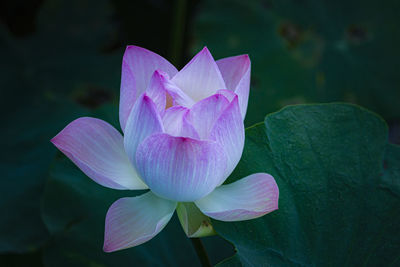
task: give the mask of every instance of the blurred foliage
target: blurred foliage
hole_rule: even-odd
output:
[[[294,105],[267,116],[264,122],[247,129],[245,149],[241,160],[233,175],[229,178],[228,183],[257,172],[266,172],[273,175],[280,189],[279,210],[255,220],[232,223],[212,221],[216,231],[235,245],[238,253],[220,266],[230,266],[239,262],[247,266],[399,266],[400,238],[398,228],[400,221],[400,171],[400,147],[387,143],[387,127],[383,120],[374,114],[359,107],[347,104]]]
[[[40,200],[43,190],[43,185],[46,180],[49,167],[54,158],[56,151],[49,141],[49,137],[55,134],[71,120],[83,114],[76,106],[63,103],[57,105],[49,103],[41,107],[28,106],[22,110],[16,110],[14,115],[3,122],[4,130],[1,134],[1,148],[8,153],[1,154],[0,170],[2,174],[2,185],[0,189],[0,209],[3,215],[0,221],[0,252],[20,252],[31,251],[43,244],[49,236],[40,216]]]
[[[196,256],[195,252],[181,228],[179,223],[175,217],[162,233],[144,245],[114,253],[106,253],[102,251],[105,215],[110,205],[117,199],[122,197],[139,195],[144,191],[132,191],[114,190],[103,187],[90,180],[68,159],[64,158],[55,163],[46,187],[43,204],[43,217],[47,227],[52,235],[52,239],[44,249],[44,265],[49,266],[175,266],[200,266],[200,264],[192,263]]]
[[[45,3],[39,11],[35,34],[20,38],[14,38],[5,28],[1,28],[1,46],[0,53],[2,69],[7,70],[0,73],[1,101],[1,114],[7,114],[4,119],[5,129],[1,134],[2,145],[9,153],[2,155],[1,170],[6,174],[3,178],[6,183],[1,187],[2,197],[0,204],[3,213],[8,215],[1,221],[2,238],[0,242],[0,251],[30,251],[41,245],[48,238],[46,229],[41,221],[39,210],[40,200],[50,164],[57,150],[48,141],[70,121],[87,113],[84,106],[91,107],[101,104],[102,98],[98,104],[93,97],[93,91],[102,92],[110,98],[117,87],[120,75],[120,53],[102,55],[100,44],[109,39],[113,28],[106,18],[111,15],[106,1],[97,1],[97,5],[91,5],[89,1],[50,1]],[[91,19],[87,18],[87,9],[91,10]],[[15,222],[23,223],[23,227]]]
[[[246,122],[248,126],[263,120],[264,115],[290,104],[317,102],[345,101],[362,105],[378,113],[388,120],[400,117],[400,78],[398,74],[400,53],[400,34],[398,27],[400,20],[400,2],[395,0],[381,1],[363,1],[359,0],[345,1],[293,0],[251,0],[247,1],[233,0],[206,0],[201,3],[194,23],[191,46],[193,54],[206,44],[216,59],[233,55],[249,53],[252,63],[252,85]]]
[[[119,129],[117,104],[118,100],[121,62],[125,44],[136,44],[157,52],[172,61],[179,67],[204,45],[208,45],[216,59],[248,52],[252,60],[252,84],[248,115],[245,122],[249,125],[262,120],[266,114],[288,104],[319,101],[345,100],[361,104],[394,121],[400,119],[398,79],[396,75],[399,39],[397,28],[399,4],[394,1],[364,3],[356,0],[351,3],[303,0],[281,1],[186,1],[186,9],[177,10],[177,4],[185,1],[153,0],[149,1],[95,0],[8,0],[0,2],[0,89],[0,109],[2,121],[0,167],[2,178],[0,192],[0,266],[82,266],[167,265],[196,266],[198,262],[194,251],[175,218],[158,237],[143,246],[107,255],[101,250],[105,214],[109,205],[118,197],[137,193],[110,190],[99,186],[86,177],[52,146],[49,140],[71,121],[79,117],[89,115],[104,119]],[[388,146],[385,156],[385,169],[381,186],[398,196],[398,146]],[[212,263],[217,263],[233,254],[233,246],[219,237],[203,238]],[[229,267],[236,258],[236,265],[247,256],[245,246],[238,246],[236,238],[242,238],[242,224],[220,225],[220,233],[235,244],[238,252],[232,259],[225,262]],[[269,163],[260,162],[272,155],[260,150],[258,167],[248,163],[248,167],[241,165],[232,177],[236,178],[253,168],[270,169]],[[253,127],[249,132],[243,163],[251,156]],[[175,36],[183,39],[182,55],[178,55],[172,46],[180,45]],[[267,222],[280,219],[279,211],[266,218]],[[376,145],[383,135],[378,134],[371,144]],[[399,137],[398,130],[390,132],[394,139]],[[290,203],[290,199],[283,198],[280,203]],[[288,177],[277,174],[281,182]],[[263,226],[264,218],[254,222]],[[379,159],[379,150],[371,159]],[[180,12],[184,19],[174,18]],[[230,231],[236,232],[235,239],[230,235]],[[302,259],[308,260],[306,253]]]

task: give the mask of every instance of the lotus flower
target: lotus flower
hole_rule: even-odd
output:
[[[128,46],[123,57],[119,118],[124,136],[107,122],[95,118],[85,117],[79,118],[72,122],[50,141],[75,163],[85,174],[99,184],[113,189],[126,190],[151,189],[140,196],[122,198],[113,203],[106,214],[104,251],[109,252],[139,245],[151,239],[164,228],[178,206],[178,214],[184,229],[188,236],[202,236],[212,233],[212,228],[205,222],[210,217],[217,220],[228,221],[238,221],[257,218],[278,208],[278,188],[272,176],[262,173],[253,174],[227,185],[222,185],[240,160],[244,145],[244,119],[247,107],[250,79],[250,61],[247,55],[226,58],[215,61],[207,48],[203,49],[180,71],[159,55],[140,47]]]

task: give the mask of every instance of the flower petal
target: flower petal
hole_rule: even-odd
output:
[[[188,119],[194,127],[198,133],[201,139],[206,139],[208,138],[212,128],[218,118],[226,108],[229,104],[229,102],[223,95],[219,94],[215,94],[200,101],[195,104],[190,110],[188,117]]]
[[[206,47],[201,51],[180,71],[172,78],[172,81],[196,102],[204,98],[214,94],[217,90],[222,89],[227,89],[223,79],[218,67],[208,49]]]
[[[190,110],[181,106],[174,106],[166,110],[164,115],[162,119],[165,131],[167,133],[173,136],[189,137],[199,139],[199,136],[192,124],[188,122],[187,118],[186,118]]]
[[[167,91],[165,89],[163,85],[163,83],[160,77],[160,72],[156,71],[155,71],[152,76],[150,80],[150,82],[146,90],[146,95],[151,98],[155,105],[159,114],[161,115],[164,113],[166,106],[166,95]]]
[[[259,217],[278,209],[279,189],[274,179],[271,175],[263,173],[256,173],[228,185],[223,185],[215,189],[212,193],[197,201],[195,203],[203,213],[212,218],[223,221],[238,221],[247,220]]]
[[[249,70],[251,64],[248,55],[241,55],[237,56],[229,57],[221,59],[216,61],[218,67],[224,79],[227,89],[234,91],[241,80]]]
[[[251,63],[248,55],[241,55],[239,56],[229,57],[216,61],[217,64],[227,87],[227,89],[234,91],[239,97],[239,104],[243,120],[247,110],[248,99],[249,95],[250,79],[251,67]]]
[[[171,218],[173,214],[177,204],[174,202],[157,197],[151,192],[149,192],[137,197],[130,197],[122,198],[114,202],[109,209],[106,216],[104,245],[103,249],[106,253],[139,245],[151,239],[156,235],[164,228]]]
[[[136,155],[137,165],[137,169],[141,176],[152,191],[159,196],[176,201],[187,202],[193,201],[201,198],[208,194],[223,180],[226,166],[226,156],[223,150],[219,144],[213,141],[205,141],[182,137],[176,137],[165,134],[154,134],[143,141],[138,147]]]
[[[104,121],[98,119],[87,117],[82,117],[72,122],[68,125],[56,136],[50,141],[78,166],[85,174],[98,183],[104,186],[116,189],[146,189],[147,187],[141,180],[129,160],[125,152],[123,144],[123,138],[119,132],[109,124]]]
[[[156,78],[157,85],[165,91],[172,97],[173,103],[175,105],[179,105],[187,107],[191,107],[195,102],[170,80],[168,74],[159,70],[157,70],[154,75],[155,80]]]
[[[183,229],[187,236],[191,238],[196,237],[204,237],[209,236],[217,234],[216,233],[212,226],[210,218],[203,214],[194,203],[190,202],[180,202],[178,205],[176,210],[181,224]]]
[[[120,110],[119,114],[121,127],[124,131],[129,114],[138,96],[140,96],[146,89],[155,70],[162,70],[172,77],[177,73],[176,68],[164,58],[146,49],[135,46],[127,46],[123,59],[122,70],[120,96]]]
[[[150,135],[156,133],[162,132],[164,131],[161,119],[152,100],[144,93],[137,101],[132,109],[132,110],[127,122],[126,127],[124,139],[124,144],[125,150],[127,154],[133,165],[137,164],[136,163],[136,151],[139,144],[141,142]]]
[[[217,91],[217,94],[221,94],[222,95],[230,102],[233,100],[236,95],[236,93],[234,93],[234,92],[227,89],[222,89]]]
[[[209,136],[210,139],[218,142],[223,148],[227,156],[227,166],[225,174],[226,179],[229,176],[236,166],[240,159],[243,151],[245,134],[244,131],[244,124],[242,119],[238,102],[238,96],[236,96],[229,105],[223,112],[215,122]]]

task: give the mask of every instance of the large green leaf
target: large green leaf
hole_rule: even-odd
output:
[[[0,252],[12,251],[20,253],[33,250],[44,243],[49,236],[40,216],[40,198],[43,192],[45,181],[48,175],[48,169],[56,154],[56,150],[49,140],[69,122],[85,112],[78,107],[70,103],[55,103],[44,108],[39,106],[34,109],[19,110],[2,121],[4,129],[1,134],[0,142],[3,152],[0,157],[0,170],[2,174],[2,184],[0,188],[0,210],[3,215],[0,219]]]
[[[280,189],[279,210],[255,220],[232,223],[213,221],[214,229],[221,235],[236,246],[237,256],[223,263],[227,266],[238,262],[238,258],[244,266],[301,266],[386,266],[399,264],[400,238],[398,227],[400,223],[400,170],[400,147],[387,144],[387,128],[385,122],[377,116],[362,108],[348,104],[293,105],[266,117],[265,122],[247,129],[245,149],[241,160],[228,182],[234,181],[255,172],[267,172],[274,176]]]
[[[395,103],[400,97],[399,83],[400,77],[395,70],[399,70],[400,44],[400,34],[398,30],[400,6],[400,2],[395,0],[385,1],[368,1],[270,0],[252,0],[248,1],[232,0],[206,0],[201,3],[194,21],[193,32],[192,53],[196,52],[205,45],[209,47],[215,58],[220,58],[240,54],[248,53],[252,61],[252,82],[249,108],[246,120],[247,126],[262,120],[264,115],[290,104],[317,102],[345,101],[360,104],[382,115],[385,119],[398,118],[400,114],[400,106]]]

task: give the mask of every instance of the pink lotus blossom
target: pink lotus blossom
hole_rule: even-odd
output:
[[[124,190],[151,189],[138,197],[128,197],[117,200],[109,209],[106,216],[104,250],[109,252],[139,245],[151,239],[163,229],[171,218],[178,204],[191,204],[202,216],[224,221],[238,221],[256,218],[277,209],[279,190],[272,176],[262,173],[253,174],[231,184],[222,185],[240,160],[244,145],[244,119],[247,107],[250,81],[250,61],[247,55],[236,56],[215,61],[207,48],[203,49],[180,71],[159,55],[140,47],[128,46],[123,57],[119,116],[123,135],[106,122],[95,118],[85,117],[79,118],[72,122],[50,141],[75,163],[85,174],[98,183],[109,188]],[[186,210],[182,225],[186,225],[185,232],[191,221],[190,211]]]

